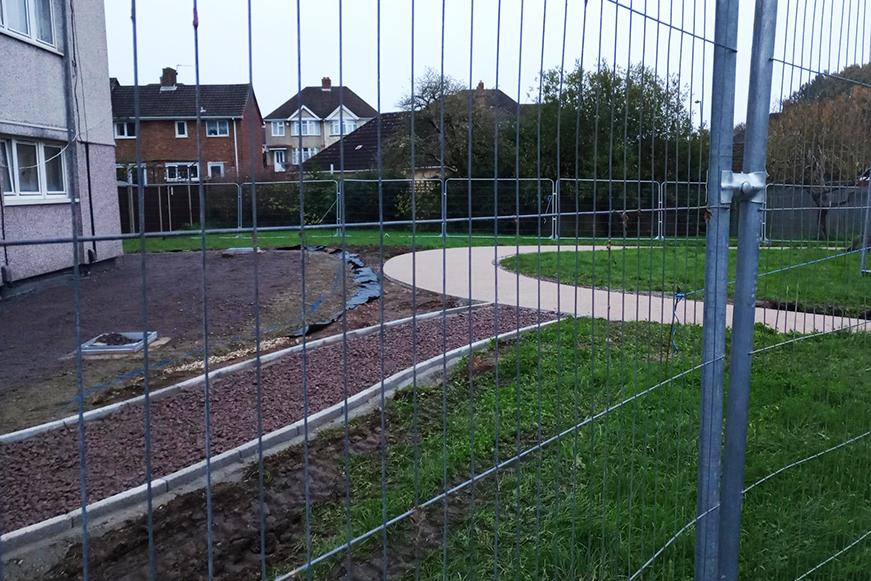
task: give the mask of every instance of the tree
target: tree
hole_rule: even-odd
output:
[[[818,238],[828,239],[827,217],[831,209],[854,203],[857,190],[853,186],[860,185],[862,174],[868,169],[871,158],[871,90],[866,86],[871,80],[871,65],[847,67],[836,75],[820,74],[802,86],[783,102],[781,112],[772,116],[770,121],[768,155],[770,181],[800,185],[818,210],[817,224]]]
[[[385,158],[385,165],[397,172],[408,172],[411,164],[411,118],[413,113],[415,128],[415,166],[420,167],[441,167],[443,154],[445,174],[449,177],[493,177],[495,111],[491,105],[489,95],[476,90],[469,91],[462,82],[449,76],[443,77],[436,71],[428,67],[422,76],[415,81],[414,95],[406,95],[396,104],[400,109],[409,113],[406,119],[406,127],[391,139]],[[469,159],[469,114],[470,104],[472,109],[471,124],[471,140],[472,150],[471,165]]]
[[[774,181],[818,187],[854,180],[867,167],[871,158],[871,89],[852,85],[849,90],[836,92],[815,86],[815,97],[806,99],[802,95],[811,93],[807,88],[800,89],[791,98],[784,102],[782,112],[771,119],[769,137],[769,171]]]

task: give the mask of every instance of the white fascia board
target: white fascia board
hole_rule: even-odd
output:
[[[326,121],[327,120],[339,119],[339,114],[340,108],[344,110],[344,114],[342,116],[343,120],[346,119],[359,120],[360,117],[356,115],[351,111],[344,105],[340,106],[342,107],[337,107],[330,115],[326,117]]]

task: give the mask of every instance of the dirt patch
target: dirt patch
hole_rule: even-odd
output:
[[[867,310],[863,312],[858,312],[843,305],[833,304],[819,304],[809,305],[792,301],[757,300],[756,307],[796,313],[801,312],[817,315],[822,315],[836,317],[848,317],[867,320],[871,320],[871,310]]]
[[[0,301],[0,316],[4,321],[0,341],[0,383],[4,405],[0,411],[0,431],[6,432],[75,413],[77,388],[75,357],[68,357],[76,348],[74,295],[72,283]],[[152,388],[158,388],[193,374],[190,370],[174,371],[177,362],[203,357],[202,255],[192,252],[147,254],[148,329],[171,341],[150,353]],[[252,342],[254,310],[253,254],[222,259],[220,252],[206,252],[210,353],[216,356]],[[142,328],[142,289],[139,256],[125,255],[114,269],[95,273],[81,280],[81,323],[83,340],[106,333],[137,330]],[[297,329],[302,318],[300,252],[267,251],[260,255],[260,292],[264,327],[275,326],[275,334],[292,327]],[[108,392],[134,386],[122,394],[126,397],[141,392],[143,353],[133,355],[84,359],[83,382],[88,407],[114,399]],[[320,300],[317,309],[341,308],[342,296],[334,291],[342,276],[340,260],[323,253],[307,254],[307,304]]]
[[[261,541],[258,467],[254,463],[241,481],[216,485],[212,490],[214,579],[251,580],[260,578]],[[303,447],[297,446],[264,460],[265,553],[269,572],[287,571],[305,561],[306,468]],[[154,510],[155,568],[159,579],[171,581],[208,578],[208,546],[205,493],[201,491],[180,496]],[[150,580],[146,516],[128,521],[124,526],[91,540],[89,552],[90,578],[96,580]],[[344,474],[344,431],[332,431],[309,442],[308,480],[310,509],[344,506],[346,492]],[[398,578],[412,569],[416,561],[441,544],[442,506],[430,510],[420,511],[391,528],[387,566],[390,578]],[[348,578],[359,581],[381,579],[384,565],[379,534],[373,543],[351,552],[349,577],[345,554],[315,569],[315,578]],[[352,424],[348,437],[351,462],[380,462],[380,415],[373,413]],[[68,549],[63,559],[49,570],[43,578],[58,581],[79,580],[82,574],[82,546],[77,543]],[[463,516],[466,504],[462,494],[457,494],[449,506],[449,521]],[[312,521],[313,535],[322,537],[338,533]],[[352,498],[365,494],[352,484],[350,490]],[[399,433],[393,433],[393,438],[404,437]]]
[[[263,431],[270,432],[343,400],[346,386],[349,395],[353,395],[387,377],[409,367],[415,359],[420,362],[442,353],[443,340],[449,350],[469,343],[469,318],[465,312],[442,319],[438,318],[417,322],[416,343],[411,322],[387,328],[383,332],[348,339],[347,349],[343,342],[289,355],[262,369]],[[0,529],[9,531],[78,508],[80,458],[77,426],[72,425],[0,447],[0,490]],[[132,406],[85,425],[85,462],[89,503],[144,483],[146,439],[144,407]],[[205,392],[200,386],[151,403],[151,436],[153,475],[155,479],[202,460],[205,456]],[[210,382],[210,432],[213,454],[218,454],[257,437],[257,375],[253,369]],[[513,307],[499,307],[498,330],[495,323],[496,311],[492,308],[472,311],[472,341],[513,330],[518,321],[521,327],[554,318],[552,314],[522,309],[518,316]]]
[[[0,357],[5,362],[0,368],[0,434],[71,415],[77,412],[75,348],[75,309],[72,283],[0,301]],[[203,342],[202,257],[198,252],[147,253],[147,282],[149,329],[170,342],[150,350],[150,386],[154,390],[202,373]],[[220,251],[206,252],[210,365],[212,369],[254,356],[254,254],[238,254],[225,259]],[[142,328],[140,255],[125,255],[112,270],[94,273],[82,279],[82,336],[84,340],[106,333],[137,330]],[[291,336],[302,326],[300,251],[267,250],[260,254],[260,284],[262,351],[267,352],[301,343],[301,338]],[[83,386],[87,410],[143,393],[143,352],[134,354],[91,357],[84,359]],[[306,257],[306,309],[313,320],[321,320],[321,315],[342,309],[342,274],[349,294],[354,291],[353,276],[338,257],[324,252],[307,252]],[[412,296],[418,313],[442,308],[441,296],[384,281],[384,321],[412,315]],[[378,300],[347,311],[349,331],[377,323],[381,316]],[[378,272],[378,248],[349,246],[348,251],[359,253],[364,262]],[[342,318],[309,336],[315,338],[341,333]],[[408,250],[404,248],[385,248],[386,257]],[[461,303],[448,298],[448,308]]]

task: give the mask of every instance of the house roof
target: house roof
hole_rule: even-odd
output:
[[[172,90],[161,91],[160,83],[139,86],[140,118],[196,118],[196,86],[179,84]],[[203,117],[219,117],[242,118],[249,93],[253,93],[249,84],[200,85],[200,103]],[[134,86],[122,86],[113,81],[111,93],[113,114],[114,119],[132,119],[134,115]]]
[[[324,171],[339,171],[341,166],[341,144],[344,143],[344,170],[350,172],[363,171],[375,168],[377,164],[378,118],[376,117],[326,148],[305,162],[304,169],[309,170],[316,169]],[[398,133],[406,128],[406,123],[409,114],[405,112],[381,113],[381,138],[382,146]]]
[[[513,113],[516,113],[518,104],[515,100],[505,93],[500,89],[487,89],[479,88],[474,90],[476,99],[481,95],[487,98],[491,107],[495,107],[501,110]],[[465,90],[461,92],[467,101],[469,90]]]
[[[324,119],[339,107],[340,102],[355,115],[362,118],[372,118],[377,116],[377,111],[349,88],[342,86],[334,86],[329,90],[325,90],[320,86],[311,86],[305,88],[265,117],[264,120],[281,119],[288,119],[303,105],[320,118]]]

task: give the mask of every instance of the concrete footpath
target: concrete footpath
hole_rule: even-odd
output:
[[[401,283],[452,296],[509,305],[553,311],[566,315],[603,318],[615,321],[652,321],[668,324],[672,322],[675,303],[674,296],[660,296],[650,293],[635,293],[619,290],[595,289],[551,282],[517,274],[496,266],[499,260],[518,253],[514,246],[437,249],[399,255],[384,263],[384,272],[387,277]],[[824,332],[847,327],[866,328],[867,321],[844,317],[762,308],[756,308],[756,321],[782,332],[795,331],[802,333]],[[677,315],[681,324],[701,324],[703,319],[702,293],[696,293],[693,300],[685,299],[678,302]],[[539,246],[520,246],[520,254],[539,252]],[[732,307],[730,303],[726,309],[727,325],[731,325]],[[541,252],[555,252],[556,246],[541,247]],[[593,246],[578,246],[579,251],[593,251]],[[559,247],[564,251],[574,251],[576,246]],[[604,254],[608,251],[597,246],[596,251]],[[413,278],[413,260],[417,276]],[[618,272],[612,271],[613,276],[623,276]]]

